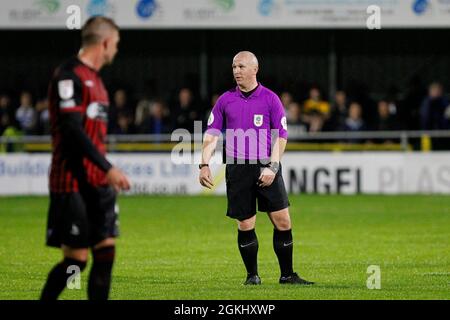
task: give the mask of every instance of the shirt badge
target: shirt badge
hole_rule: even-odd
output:
[[[209,117],[208,120],[207,124],[208,126],[212,125],[212,124],[214,121],[214,114],[211,112]]]
[[[66,100],[72,98],[74,94],[74,85],[73,80],[69,79],[67,80],[62,80],[58,82],[58,92],[61,99]]]
[[[263,123],[263,115],[259,115],[258,114],[254,115],[254,125],[257,127],[261,127]]]
[[[287,130],[287,121],[286,117],[282,117],[281,122],[281,124],[284,130]]]

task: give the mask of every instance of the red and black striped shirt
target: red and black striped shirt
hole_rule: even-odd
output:
[[[85,187],[91,186],[95,187],[107,184],[106,173],[112,165],[105,159],[106,149],[107,119],[109,100],[108,95],[100,75],[93,69],[82,63],[78,58],[74,57],[58,67],[55,72],[49,86],[49,103],[52,144],[52,160],[49,185],[50,191],[58,193],[66,192],[78,192]]]

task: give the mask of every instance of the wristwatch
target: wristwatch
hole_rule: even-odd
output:
[[[199,164],[199,169],[202,169],[204,167],[209,167],[209,164]]]
[[[270,162],[268,166],[269,169],[276,174],[279,170],[280,166],[280,163],[278,162]]]

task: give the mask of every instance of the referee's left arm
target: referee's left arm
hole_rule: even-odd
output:
[[[287,142],[287,139],[279,137],[277,137],[274,144],[273,145],[271,157],[271,161],[272,163],[277,162],[279,163],[280,162],[285,150]]]
[[[271,162],[275,162],[279,163],[284,152],[286,147],[288,134],[287,129],[287,120],[285,114],[284,108],[281,101],[278,96],[274,94],[272,98],[272,102],[270,110],[270,124],[271,130],[275,130],[276,134],[275,140],[272,147],[271,154]]]
[[[275,140],[272,144],[271,149],[271,153],[270,158],[271,162],[269,167],[263,169],[260,175],[258,185],[261,187],[267,187],[272,184],[279,169],[279,164],[287,143],[287,121],[285,115],[284,108],[279,98],[273,93],[272,100],[270,106],[270,126],[272,133],[275,131],[273,138]]]

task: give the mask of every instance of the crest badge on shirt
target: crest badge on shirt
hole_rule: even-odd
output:
[[[74,87],[73,80],[69,79],[67,80],[62,80],[58,82],[58,92],[61,99],[66,100],[72,98],[74,94]]]
[[[263,115],[259,115],[258,114],[254,115],[254,125],[257,127],[261,127],[263,123]]]

